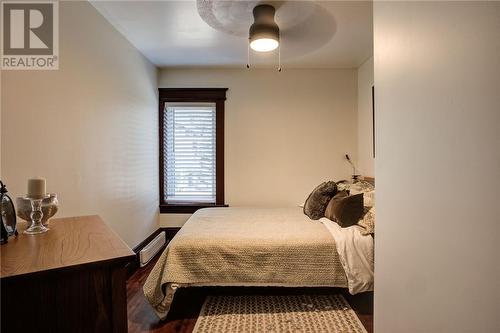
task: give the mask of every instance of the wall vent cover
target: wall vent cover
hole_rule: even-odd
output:
[[[160,250],[165,244],[166,242],[166,235],[164,231],[162,231],[159,235],[155,237],[152,241],[139,252],[140,262],[140,267],[144,267]]]

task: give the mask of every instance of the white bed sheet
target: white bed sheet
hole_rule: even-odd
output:
[[[355,225],[345,228],[340,227],[338,224],[326,218],[322,218],[321,221],[330,232],[335,240],[337,251],[348,280],[348,289],[351,294],[355,294],[367,291],[372,291],[374,286],[374,238],[370,235],[361,235],[361,226]]]

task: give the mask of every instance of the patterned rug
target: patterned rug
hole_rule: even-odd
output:
[[[202,308],[194,329],[193,333],[330,333],[366,333],[365,329],[352,309],[342,295],[311,295],[277,296],[257,296],[248,295],[244,296],[212,296],[208,297]]]

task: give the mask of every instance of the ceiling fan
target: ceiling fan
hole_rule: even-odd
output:
[[[247,42],[247,68],[250,68],[250,60],[251,50],[257,53],[276,54],[278,61],[278,71],[281,71],[281,49],[284,41],[286,45],[286,56],[291,57],[304,55],[321,47],[332,38],[336,30],[335,19],[320,4],[313,1],[257,1],[197,0],[197,9],[200,16],[209,26],[218,31],[240,37],[245,37]],[[269,59],[269,56],[260,56],[255,59],[257,64]]]

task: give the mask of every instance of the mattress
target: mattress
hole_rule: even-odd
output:
[[[144,286],[144,294],[160,318],[166,317],[176,289],[180,287],[197,286],[272,286],[295,287],[347,287],[347,279],[336,249],[334,238],[328,230],[321,222],[312,220],[304,215],[301,208],[262,208],[231,207],[227,208],[213,208],[198,210],[185,224],[168,245],[148,277]]]

